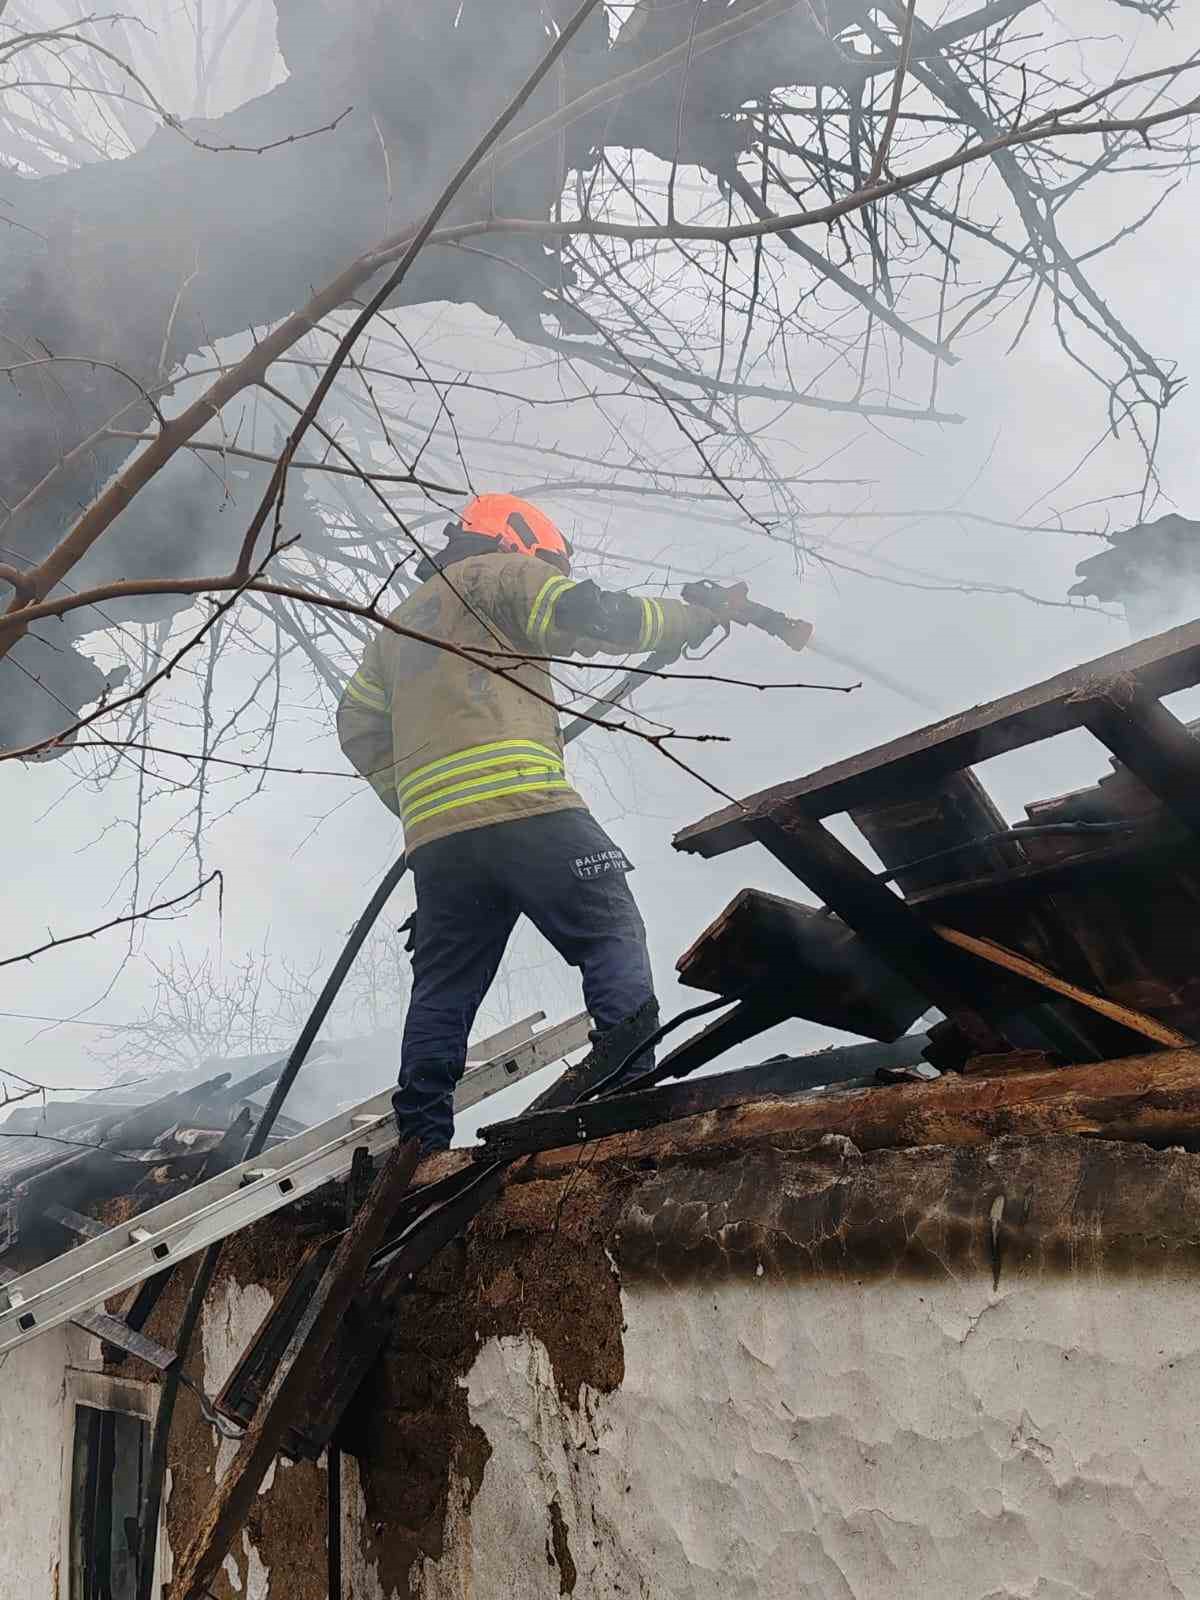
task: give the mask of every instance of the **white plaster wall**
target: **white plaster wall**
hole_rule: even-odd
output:
[[[227,1277],[214,1285],[202,1308],[201,1328],[205,1391],[214,1398],[232,1375],[236,1365],[272,1309],[274,1301],[269,1291],[259,1284],[243,1284]],[[247,1600],[270,1600],[270,1573],[244,1527],[233,1551],[227,1555],[223,1566],[231,1591]],[[219,1437],[214,1476],[219,1484],[238,1453],[238,1439]],[[270,1465],[258,1493],[267,1493],[274,1482],[277,1462]]]
[[[473,1506],[453,1512],[446,1555],[418,1576],[421,1600],[559,1600],[561,1574],[547,1557],[550,1501],[559,1501],[576,1570],[575,1599],[654,1596],[654,1600],[1126,1600],[1196,1600],[1200,1586],[1200,1284],[1143,1280],[1064,1280],[992,1290],[990,1281],[885,1284],[745,1282],[626,1293],[625,1385],[612,1396],[586,1396],[579,1416],[559,1403],[546,1351],[525,1337],[484,1346],[468,1378],[471,1411],[494,1450]]]
[[[272,1309],[273,1301],[271,1294],[259,1284],[242,1285],[229,1277],[214,1285],[202,1307],[201,1328],[205,1390],[211,1397],[219,1394],[232,1375],[238,1362]],[[223,1478],[237,1453],[237,1440],[220,1438],[215,1473],[218,1483]]]
[[[341,1460],[342,1486],[342,1522],[343,1596],[332,1596],[330,1600],[390,1600],[380,1579],[378,1565],[368,1552],[368,1541],[365,1535],[368,1518],[368,1508],[363,1486],[361,1470],[356,1457],[347,1453]],[[461,1498],[464,1486],[457,1484],[452,1487],[452,1498]]]
[[[0,1357],[0,1596],[7,1600],[58,1600],[64,1493],[64,1450],[67,1438],[66,1395],[67,1341],[63,1330],[52,1330]]]

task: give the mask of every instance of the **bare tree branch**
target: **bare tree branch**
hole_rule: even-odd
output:
[[[61,937],[52,937],[41,945],[18,955],[0,959],[0,968],[30,961],[50,950],[61,948],[85,940],[89,940],[115,928],[153,919],[161,912],[180,906],[186,901],[194,901],[212,881],[218,881],[223,895],[223,877],[219,869],[215,869],[183,893],[130,914],[115,918],[89,930]]]

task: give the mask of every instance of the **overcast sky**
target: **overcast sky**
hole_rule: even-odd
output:
[[[546,495],[542,502],[578,539],[659,563],[669,585],[671,563],[747,580],[768,603],[815,621],[818,639],[904,678],[946,714],[1126,644],[1129,634],[1120,616],[1063,605],[1077,561],[1103,547],[1085,538],[1003,531],[940,516],[885,523],[851,516],[832,532],[844,547],[827,553],[872,577],[809,562],[799,571],[791,553],[756,536],[694,522],[686,506]],[[1109,440],[1055,493],[1103,432],[1102,395],[1065,356],[1043,318],[1014,355],[1005,353],[1007,326],[981,335],[941,379],[940,405],[968,416],[963,426],[876,425],[793,410],[774,426],[778,459],[810,464],[841,447],[834,471],[876,480],[859,498],[860,510],[951,507],[1039,522],[1054,511],[1137,487],[1138,461],[1128,444]],[[203,857],[225,875],[222,915],[212,893],[184,918],[145,934],[144,952],[162,954],[174,943],[230,961],[264,946],[304,970],[332,960],[350,924],[400,843],[394,822],[368,791],[337,779],[275,777],[261,795],[212,827]],[[721,804],[713,793],[642,744],[593,731],[572,764],[579,786],[636,865],[632,883],[645,912],[666,1015],[697,998],[677,988],[672,973],[677,956],[738,889],[750,885],[803,897],[803,890],[757,846],[708,862],[671,851],[672,832]],[[0,793],[6,884],[5,949],[16,952],[56,934],[92,926],[120,910],[129,866],[130,783],[97,793],[76,783],[63,765],[5,766]],[[870,682],[852,694],[649,685],[639,700],[685,731],[726,734],[729,743],[677,748],[715,786],[737,796],[803,774],[932,719],[904,698]],[[104,1074],[86,1048],[135,1018],[153,995],[152,976],[141,954],[124,964],[119,932],[0,971],[0,1062],[52,1084],[94,1083]],[[1150,223],[1098,266],[1095,280],[1147,345],[1190,379],[1200,369],[1199,254],[1194,186],[1182,185]],[[1001,759],[979,773],[1010,820],[1027,802],[1098,778],[1106,753],[1080,734]],[[491,1008],[492,1025],[540,1005],[555,1019],[578,1006],[578,983],[526,928],[509,953],[510,986]],[[1200,404],[1191,385],[1169,407],[1160,453],[1161,506],[1200,517]],[[845,683],[849,674],[816,657],[794,657],[772,640],[739,631],[703,668],[762,683],[800,677]],[[481,312],[457,306],[439,322],[437,356],[495,371],[516,348]],[[344,766],[327,725],[297,700],[288,711],[275,761],[334,768]],[[1120,190],[1099,188],[1074,225],[1112,232],[1114,205],[1136,209],[1136,178]],[[595,444],[603,433],[579,411],[539,422],[543,442]],[[828,1041],[832,1034],[793,1022],[741,1053],[741,1059]],[[1134,15],[1099,1],[1073,8],[1113,30],[1147,32]],[[1189,9],[1176,21],[1168,52],[1176,59],[1200,47],[1200,17]],[[150,894],[181,852],[177,843],[156,856],[145,890]],[[952,584],[1012,586],[1042,600],[939,588]],[[651,580],[612,559],[601,570],[615,584]],[[393,901],[393,923],[412,907],[407,885]],[[168,881],[177,891],[195,874],[185,860]],[[53,1027],[28,1019],[82,1014],[79,1022]],[[416,334],[432,321],[426,308],[404,324]],[[1068,520],[1097,527],[1097,513],[1085,510]]]

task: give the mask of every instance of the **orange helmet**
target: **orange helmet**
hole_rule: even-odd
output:
[[[540,557],[565,571],[569,568],[571,549],[567,540],[551,519],[529,502],[509,494],[491,493],[475,497],[464,510],[459,520],[463,530],[495,541],[500,549],[506,552]]]

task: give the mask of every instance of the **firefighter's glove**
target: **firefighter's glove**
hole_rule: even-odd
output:
[[[689,648],[694,648],[701,644],[719,627],[728,633],[728,624],[707,608],[701,605],[687,604],[686,617],[689,631],[686,643]]]

